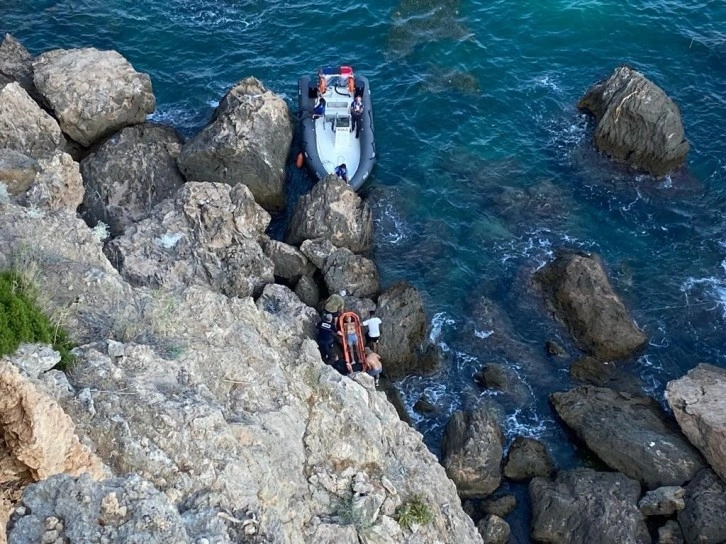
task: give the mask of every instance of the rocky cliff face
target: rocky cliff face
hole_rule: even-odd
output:
[[[157,502],[163,499],[182,518],[179,542],[316,542],[481,542],[475,526],[462,510],[453,484],[415,431],[401,421],[382,393],[376,392],[366,375],[359,382],[343,377],[322,363],[315,343],[279,315],[275,304],[256,305],[251,298],[231,298],[202,286],[172,290],[129,286],[107,260],[88,227],[73,214],[61,211],[43,215],[8,203],[0,208],[0,260],[21,267],[36,278],[48,309],[60,316],[79,344],[76,367],[67,375],[74,393],[60,400],[82,438],[117,476],[132,473],[147,482],[121,481],[96,486],[47,480],[27,500],[46,497],[45,520],[60,516],[66,495],[58,491],[59,486],[88,494],[90,509],[113,491],[129,520],[144,520],[133,508],[147,508],[160,513]],[[434,513],[434,522],[411,530],[394,522],[396,507],[421,494]],[[32,508],[22,504],[9,523],[10,543],[32,542],[40,529]],[[167,534],[144,525],[145,542],[162,542]],[[150,500],[136,500],[141,489]],[[62,531],[77,531],[66,521]]]

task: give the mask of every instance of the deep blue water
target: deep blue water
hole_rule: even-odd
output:
[[[651,341],[644,354],[623,367],[643,380],[645,390],[662,401],[665,384],[702,361],[726,367],[726,340],[722,332],[726,319],[726,151],[726,6],[723,1],[625,0],[488,0],[403,0],[398,4],[375,0],[364,4],[352,1],[116,0],[0,1],[0,32],[10,32],[35,54],[52,48],[93,47],[119,50],[138,70],[150,73],[159,106],[152,119],[175,126],[185,136],[205,125],[225,90],[244,77],[254,75],[295,107],[297,78],[323,65],[350,64],[372,82],[379,162],[367,197],[376,214],[375,256],[385,286],[403,278],[421,289],[431,321],[431,337],[443,350],[443,368],[433,376],[408,378],[399,385],[409,405],[424,393],[440,407],[435,417],[413,416],[431,449],[437,452],[441,430],[452,411],[494,401],[500,406],[509,441],[518,433],[540,437],[550,446],[562,468],[582,462],[547,404],[547,393],[569,387],[568,364],[545,357],[544,340],[557,339],[575,358],[576,350],[543,310],[529,285],[531,273],[547,261],[558,246],[598,252],[607,264],[612,282]],[[591,151],[591,125],[573,106],[588,87],[623,62],[633,65],[665,90],[680,106],[691,149],[685,170],[659,182],[621,170]],[[498,362],[517,372],[523,388],[515,395],[483,393],[472,383],[471,375],[486,362]],[[526,504],[511,519],[515,541],[527,542]],[[310,187],[311,179],[290,168],[290,193],[293,198]],[[481,316],[486,305],[497,316],[490,327]],[[524,486],[510,487],[523,498]]]

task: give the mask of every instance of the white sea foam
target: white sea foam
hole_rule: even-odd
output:
[[[686,296],[688,303],[688,295],[700,288],[704,294],[714,301],[714,305],[713,309],[720,308],[722,318],[726,319],[726,280],[714,277],[698,278],[689,277],[681,286],[680,289]]]
[[[474,330],[474,335],[478,338],[482,339],[486,339],[494,334],[494,330],[481,331],[477,329]]]
[[[444,312],[439,312],[434,315],[431,321],[429,340],[432,343],[438,345],[443,348],[443,347],[439,342],[442,332],[443,327],[446,325],[453,325],[456,323],[454,319],[450,317]]]
[[[535,438],[540,438],[554,421],[538,416],[534,410],[530,409],[524,410],[518,407],[515,411],[507,416],[504,423],[504,429],[505,433],[508,437],[521,436]]]
[[[401,216],[393,202],[389,199],[384,200],[382,199],[377,202],[377,213],[374,222],[376,230],[376,242],[388,246],[396,246],[401,244],[408,240],[411,236],[411,230]]]

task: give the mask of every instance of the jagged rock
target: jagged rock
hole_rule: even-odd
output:
[[[317,182],[310,191],[299,199],[294,208],[286,234],[286,242],[293,245],[298,245],[307,240],[322,238],[331,241],[336,247],[349,249],[354,253],[363,253],[371,248],[373,226],[371,209],[349,185],[335,176],[331,175]],[[319,264],[311,258],[316,265]]]
[[[508,453],[503,472],[506,477],[515,480],[525,480],[534,477],[549,477],[555,472],[555,465],[545,445],[537,439],[527,437],[517,436],[511,446]]]
[[[685,504],[684,498],[685,494],[685,489],[679,486],[666,486],[647,492],[645,496],[640,500],[638,505],[640,510],[644,516],[668,516],[684,508]]]
[[[9,34],[5,34],[2,44],[0,44],[0,75],[6,76],[10,80],[17,81],[30,97],[37,101],[39,97],[33,81],[33,66],[32,68],[33,57],[22,44]]]
[[[558,414],[602,461],[612,468],[642,482],[647,488],[652,489],[663,486],[681,485],[690,480],[704,465],[703,460],[696,449],[679,433],[668,425],[665,416],[657,403],[649,397],[631,395],[604,388],[582,386],[566,392],[551,394],[550,399]]]
[[[684,544],[685,542],[681,528],[677,521],[672,520],[668,520],[663,526],[658,529],[658,533],[657,544]]]
[[[316,339],[316,327],[320,319],[316,310],[306,305],[288,288],[282,285],[268,283],[255,303],[258,309],[267,313],[279,322],[278,328],[280,339],[284,342],[299,343],[304,338]]]
[[[329,524],[336,543],[355,541],[363,531],[333,522],[340,501],[312,477],[315,473],[352,477],[361,471],[386,490],[387,497],[380,510],[390,512],[392,494],[384,476],[402,498],[424,493],[436,522],[418,527],[415,537],[422,542],[480,543],[473,521],[462,512],[455,488],[434,455],[425,447],[420,434],[401,421],[382,393],[366,388],[323,364],[314,341],[286,342],[277,319],[257,309],[251,298],[229,297],[192,284],[179,292],[130,287],[106,260],[100,246],[82,220],[64,211],[38,218],[11,204],[0,207],[0,248],[10,256],[23,245],[33,247],[33,262],[44,264],[36,280],[40,292],[47,295],[48,311],[62,310],[62,324],[81,345],[75,351],[77,363],[69,377],[77,395],[60,401],[74,419],[77,431],[117,474],[135,473],[148,480],[182,512],[187,534],[194,541],[226,542],[204,527],[222,513],[241,521],[254,518],[255,538],[261,542],[324,541],[313,537],[321,524]],[[252,540],[237,522],[224,523],[231,543]],[[107,338],[125,342],[124,358],[107,356]],[[412,533],[401,533],[394,542],[410,541]],[[222,234],[209,233],[210,240],[223,240]],[[381,515],[372,527],[389,523]],[[179,346],[170,357],[167,346]]]
[[[63,209],[75,212],[83,200],[84,194],[83,180],[79,168],[79,164],[73,160],[71,156],[66,153],[56,151],[55,153],[37,161],[39,170],[28,190],[17,198],[17,202],[24,206],[45,209],[53,211]]]
[[[343,297],[345,310],[356,312],[361,319],[362,322],[369,317],[371,311],[376,309],[376,305],[371,298],[362,298],[348,294]],[[362,326],[362,330],[365,335],[367,331],[366,327]]]
[[[556,544],[580,544],[584,542],[592,544],[649,544],[651,540],[642,515],[636,505],[640,492],[640,484],[619,473],[605,473],[583,468],[558,473],[554,481],[543,478],[535,478],[530,482],[529,489],[532,506],[531,536],[535,541]]]
[[[480,534],[485,544],[507,544],[511,531],[508,523],[496,515],[490,514],[486,518],[481,520],[477,525]]]
[[[482,505],[483,511],[489,514],[493,514],[502,518],[504,518],[516,509],[517,501],[515,495],[505,495],[495,499],[487,499]]]
[[[301,252],[311,261],[316,268],[322,271],[328,258],[338,249],[330,240],[322,238],[316,238],[318,239],[305,240],[301,243],[300,248]]]
[[[268,238],[264,238],[261,243],[262,248],[265,254],[274,264],[274,274],[275,276],[291,282],[295,282],[305,275],[311,275],[315,269],[308,259],[299,249],[279,241]]]
[[[437,408],[435,404],[424,394],[417,400],[413,407],[413,410],[418,413],[425,414],[431,414],[436,412]]]
[[[80,443],[71,420],[53,399],[49,397],[21,374],[14,364],[20,365],[31,375],[48,364],[30,360],[52,358],[42,350],[36,359],[32,353],[28,353],[30,346],[24,346],[23,351],[15,354],[12,358],[0,359],[0,484],[0,542],[5,534],[4,528],[10,512],[14,509],[23,488],[31,483],[62,472],[76,475],[87,472],[97,479],[104,475],[104,465],[88,448]]]
[[[700,450],[711,466],[722,478],[726,479],[726,370],[707,364],[700,364],[695,368],[690,370],[686,376],[670,382],[666,389],[665,396],[682,430],[691,442]]]
[[[685,508],[678,513],[677,519],[683,532],[686,542],[690,544],[721,544],[726,534],[726,518],[724,514],[726,510],[726,484],[712,469],[704,469],[686,486]]]
[[[81,161],[81,170],[86,189],[83,214],[89,224],[94,225],[100,221],[108,225],[112,236],[122,235],[126,227],[147,217],[154,206],[166,198],[173,196],[184,181],[176,165],[176,159],[181,147],[181,140],[172,128],[145,123],[140,125],[124,128],[103,143],[97,150]]]
[[[318,286],[312,276],[304,275],[297,282],[294,292],[303,303],[313,308],[317,307],[320,301],[320,294]]]
[[[586,356],[579,359],[572,364],[570,368],[570,374],[573,379],[586,384],[594,385],[600,387],[607,387],[619,391],[630,393],[635,395],[642,394],[642,387],[637,378],[628,374],[619,368],[615,363],[600,361],[592,357]]]
[[[53,111],[64,133],[83,146],[87,147],[126,126],[144,122],[146,115],[153,112],[156,104],[149,75],[135,71],[129,62],[117,51],[100,51],[94,48],[65,50],[59,49],[41,54],[33,63],[35,86]]]
[[[594,85],[578,102],[578,108],[585,110],[595,116],[597,123],[594,136],[595,147],[616,160],[658,176],[663,176],[670,171],[683,165],[689,148],[684,132],[680,112],[676,104],[657,86],[636,70],[624,65],[618,67],[609,78]]]
[[[381,337],[378,348],[379,353],[386,364],[386,373],[392,377],[400,377],[418,369],[417,360],[417,352],[425,338],[426,320],[421,297],[417,290],[407,282],[398,282],[382,293],[379,298],[376,314],[382,321],[381,326]]]
[[[62,151],[66,145],[66,141],[56,120],[44,111],[40,107],[17,82],[7,84],[0,89],[0,148],[9,149],[20,152],[33,158],[38,159],[53,153],[58,150]]]
[[[122,275],[134,285],[145,285],[154,287],[183,288],[191,284],[208,286],[231,296],[257,296],[266,284],[274,282],[274,265],[264,254],[257,241],[262,236],[271,216],[256,204],[248,188],[243,185],[232,187],[222,184],[188,182],[179,189],[174,199],[167,199],[153,209],[149,217],[129,227],[125,234],[108,243],[105,250]]]
[[[49,346],[36,344],[21,344],[14,354],[7,356],[8,361],[20,370],[22,374],[32,379],[36,379],[43,373],[49,370],[59,363],[61,359],[60,354]]]
[[[279,209],[285,206],[284,167],[292,139],[292,122],[287,106],[282,98],[267,90],[257,79],[251,77],[245,79],[232,88],[220,102],[209,125],[184,145],[178,159],[179,167],[187,180],[225,183],[233,185],[240,183],[247,185],[258,203],[268,209]]]
[[[37,160],[15,150],[7,149],[0,149],[0,183],[4,184],[9,196],[16,196],[24,194],[32,184],[36,175],[41,170]]]
[[[326,261],[324,272],[324,280],[329,292],[333,293],[343,291],[355,297],[363,298],[376,296],[380,288],[378,271],[373,261],[360,255],[356,255],[345,247],[334,252]]]
[[[135,542],[149,544],[165,543],[192,544],[186,532],[179,512],[164,494],[158,491],[151,483],[133,475],[96,482],[86,475],[76,478],[65,475],[58,475],[28,487],[25,492],[21,504],[25,509],[24,515],[13,515],[8,532],[9,544],[32,544],[58,541],[63,542]],[[229,540],[214,540],[224,542]]]
[[[495,414],[486,409],[478,409],[471,412],[458,411],[453,414],[446,426],[441,444],[442,456],[442,463],[448,475],[456,484],[459,497],[486,497],[496,490],[501,481],[501,466],[504,438]]]
[[[568,330],[579,348],[600,360],[615,360],[627,358],[647,343],[647,337],[636,325],[622,302],[610,285],[603,266],[598,257],[580,253],[560,251],[555,260],[538,271],[535,275],[535,279],[542,287],[549,305],[558,318]]]

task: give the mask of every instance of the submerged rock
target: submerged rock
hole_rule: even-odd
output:
[[[553,460],[545,445],[537,439],[527,437],[517,436],[511,445],[508,452],[503,472],[506,477],[515,480],[524,480],[536,477],[549,477],[555,472],[555,465]]]
[[[578,102],[578,108],[588,111],[595,116],[597,123],[594,136],[595,147],[613,158],[659,177],[683,165],[689,146],[684,133],[680,112],[676,104],[657,86],[636,70],[624,65],[618,67],[609,78],[594,85]]]
[[[285,177],[284,168],[292,139],[293,125],[287,106],[282,98],[267,90],[261,82],[250,76],[240,82],[227,92],[219,104],[209,125],[185,144],[178,159],[179,167],[188,181],[203,181],[225,183],[232,185],[240,183],[248,186],[257,202],[267,209],[282,209],[285,204]]]
[[[637,327],[622,301],[613,290],[600,259],[596,256],[567,251],[560,251],[554,261],[538,271],[534,277],[542,288],[548,303],[557,317],[567,328],[579,348],[600,360],[617,360],[627,358],[647,343],[647,336]]]
[[[126,126],[144,122],[146,115],[154,111],[156,104],[149,75],[135,71],[129,62],[117,51],[102,51],[92,48],[66,50],[60,49],[43,53],[33,63],[35,85],[52,110],[64,133],[84,147],[89,147],[96,142]]]

